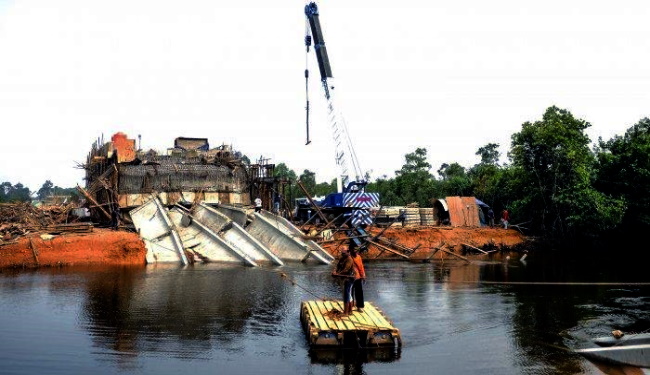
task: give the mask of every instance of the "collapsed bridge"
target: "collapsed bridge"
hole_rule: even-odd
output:
[[[274,176],[274,165],[261,160],[256,164],[249,164],[243,155],[225,144],[211,149],[206,138],[176,137],[173,147],[161,152],[136,148],[136,141],[127,137],[125,133],[115,133],[108,143],[99,138],[93,145],[84,168],[86,172],[86,188],[77,187],[86,199],[94,221],[116,227],[120,225],[136,229],[147,246],[147,263],[179,262],[185,265],[194,261],[215,262],[239,262],[251,266],[257,266],[259,262],[269,262],[280,266],[285,261],[304,261],[312,260],[329,265],[333,257],[315,242],[303,238],[303,233],[290,222],[265,210],[253,213],[250,209],[252,198],[259,196],[267,210],[284,194],[287,181]]]

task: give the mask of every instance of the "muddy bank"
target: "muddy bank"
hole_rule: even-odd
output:
[[[46,235],[33,234],[20,238],[17,242],[0,246],[0,268],[20,268],[53,267],[80,265],[145,265],[146,247],[137,233],[126,231],[116,231],[95,227],[92,233],[71,233],[51,237]],[[458,258],[443,251],[438,251],[432,259],[431,254],[440,247],[459,255],[470,257],[484,257],[481,253],[466,246],[470,245],[491,252],[491,256],[525,249],[530,239],[514,229],[492,228],[466,228],[432,227],[409,228],[398,227],[387,229],[381,237],[407,247],[416,249],[407,259],[372,245],[363,256],[368,259],[405,260],[417,261],[426,260],[457,260]],[[330,242],[322,246],[336,257],[344,246],[338,246],[340,242]],[[373,228],[368,231],[373,235],[378,234],[381,229]]]
[[[478,256],[485,256],[480,251],[470,248],[474,247],[490,252],[494,255],[501,255],[525,250],[532,245],[532,240],[515,229],[493,228],[429,227],[397,227],[386,230],[381,237],[407,247],[416,249],[407,259],[414,261],[429,259],[436,249],[444,249],[453,253],[469,257]],[[383,259],[408,260],[398,255],[384,250],[374,246],[370,246],[364,257],[371,259]],[[443,251],[437,251],[433,260],[447,260],[460,259]],[[336,243],[325,245],[328,251],[337,257],[342,247]],[[369,230],[370,234],[374,235],[379,233],[382,229],[374,228]]]
[[[94,228],[92,233],[73,233],[54,236],[34,234],[19,238],[17,242],[0,246],[0,268],[19,268],[56,267],[78,265],[144,265],[146,250],[143,242],[137,233],[99,228]]]

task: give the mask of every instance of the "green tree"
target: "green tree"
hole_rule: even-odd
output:
[[[329,194],[334,193],[337,191],[337,180],[333,179],[330,183],[324,182],[319,183],[315,185],[314,190],[314,196],[325,196]]]
[[[3,182],[0,186],[0,202],[7,202],[8,200],[8,196],[13,187],[11,183],[9,182]]]
[[[293,207],[293,200],[298,197],[305,196],[296,184],[297,176],[295,172],[291,169],[284,163],[280,163],[275,166],[274,171],[274,177],[278,178],[284,185],[284,192],[279,192],[284,194],[283,199],[287,201]]]
[[[45,198],[54,194],[54,185],[51,180],[46,180],[38,191],[37,196],[39,200],[44,200]]]
[[[312,196],[314,196],[316,187],[316,178],[315,173],[307,169],[305,169],[301,175],[300,174],[299,179],[301,182],[306,191]]]
[[[499,166],[499,159],[501,155],[499,151],[499,144],[492,143],[488,143],[488,144],[479,148],[475,154],[481,157],[480,165],[488,165]]]
[[[481,156],[481,162],[470,169],[467,174],[471,182],[471,189],[474,195],[478,197],[490,206],[494,208],[498,205],[503,207],[501,193],[504,189],[503,185],[505,181],[503,177],[504,174],[498,163],[501,154],[498,152],[499,144],[491,143],[479,148],[475,155]]]
[[[473,195],[471,181],[464,168],[459,164],[455,162],[451,164],[443,163],[437,172],[441,178],[441,191],[444,196],[469,196]]]
[[[623,136],[617,136],[606,142],[599,138],[599,147],[596,151],[599,168],[596,183],[598,189],[608,195],[617,197],[625,201],[627,207],[622,222],[622,227],[629,233],[646,233],[650,228],[650,182],[650,119],[644,117],[636,124],[629,128]]]
[[[512,134],[512,147],[509,155],[513,163],[513,168],[517,173],[513,174],[519,195],[510,208],[513,218],[531,218],[533,227],[549,237],[560,239],[573,239],[584,236],[592,236],[605,229],[615,226],[620,222],[623,206],[620,200],[611,199],[596,190],[592,185],[595,174],[595,156],[589,149],[590,140],[584,132],[591,124],[575,117],[568,111],[554,106],[547,109],[540,121],[524,123],[520,132]]]
[[[405,205],[416,201],[422,207],[429,207],[432,199],[435,198],[433,194],[433,177],[429,171],[432,167],[427,160],[427,152],[426,148],[418,148],[413,152],[405,155],[405,163],[400,170],[395,171],[396,176],[394,184],[390,185],[393,189],[390,198],[395,197],[401,199],[401,204]]]
[[[9,202],[31,202],[31,193],[29,189],[20,183],[13,185],[9,182],[3,182],[0,186],[0,201]]]
[[[396,192],[397,188],[394,178],[389,178],[385,175],[375,181],[368,184],[365,191],[379,193],[380,199],[380,205],[385,206],[394,206],[403,204],[402,198],[398,196]]]
[[[275,166],[274,173],[274,177],[278,177],[284,179],[288,181],[295,181],[297,177],[295,172],[293,170],[289,169],[287,165],[284,163],[280,163]]]

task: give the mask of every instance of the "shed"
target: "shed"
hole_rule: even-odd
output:
[[[434,201],[434,208],[440,207],[447,208],[446,212],[439,212],[438,217],[442,218],[447,215],[448,215],[450,225],[456,227],[480,227],[482,224],[481,215],[482,217],[482,211],[479,206],[478,200],[474,197],[465,197],[453,196],[451,197],[446,197],[444,200],[440,199]],[[440,202],[437,206],[436,202]]]

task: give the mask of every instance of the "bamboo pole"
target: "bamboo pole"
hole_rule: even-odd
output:
[[[394,250],[387,247],[374,241],[367,241],[370,243],[382,249],[383,250],[388,251],[392,253],[402,257],[406,259],[409,259],[409,256],[407,256]]]
[[[479,251],[484,254],[488,254],[489,253],[483,250],[468,244],[464,243],[461,244],[471,248]]]
[[[300,180],[296,180],[298,185],[306,196],[308,200],[319,216],[323,221],[323,222],[327,223],[328,221],[322,212],[321,213],[320,207],[317,206],[313,200],[311,196],[307,191]]]
[[[111,215],[106,212],[103,207],[96,202],[85,190],[78,185],[76,187],[79,192],[80,192],[98,208],[99,208],[102,213],[109,219],[111,219]]]
[[[445,250],[447,249],[440,248],[440,250],[446,253],[459,258],[467,262],[467,263],[471,263],[471,261],[467,259],[467,258],[460,255],[456,254],[451,251]]]
[[[432,259],[437,252],[444,246],[447,245],[443,242],[439,247],[435,247],[435,250],[433,252],[427,259],[428,260]]]
[[[34,246],[32,242],[32,240],[30,236],[29,239],[29,243],[37,266],[39,265],[38,252]]]

